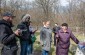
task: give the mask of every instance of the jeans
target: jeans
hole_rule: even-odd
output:
[[[31,50],[30,52],[31,47],[29,43],[27,42],[29,41],[22,41],[20,42],[21,48],[21,50],[20,55],[30,55],[30,54]]]
[[[32,55],[33,51],[33,44],[29,44],[31,45],[30,49],[31,48],[30,50]]]
[[[43,50],[42,51],[42,55],[49,55],[49,51]]]
[[[32,54],[31,51],[31,44],[29,44],[29,46],[27,48],[27,55]]]

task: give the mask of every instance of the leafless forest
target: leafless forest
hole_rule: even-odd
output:
[[[68,23],[70,27],[72,27],[73,30],[76,31],[80,32],[85,33],[85,27],[84,29],[85,25],[85,0],[66,0],[66,1],[68,4],[64,6],[62,5],[61,1],[62,1],[64,0],[59,1],[61,0],[34,0],[30,2],[29,0],[24,1],[26,0],[0,0],[0,18],[2,18],[2,16],[3,12],[10,11],[15,15],[16,15],[16,17],[14,23],[16,25],[18,24],[20,20],[22,15],[26,13],[27,13],[31,15],[31,21],[32,21],[34,26],[39,26],[39,27],[41,26],[43,21],[50,20],[51,22],[51,26],[54,26],[54,22],[55,24],[56,22],[60,24],[58,25],[60,25],[64,22]]]

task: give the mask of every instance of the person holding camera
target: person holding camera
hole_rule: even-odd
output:
[[[20,32],[19,36],[20,35],[19,39],[20,39],[21,50],[20,55],[29,55],[30,53],[30,47],[31,39],[30,35],[31,35],[29,30],[29,26],[28,23],[30,23],[30,15],[28,14],[26,14],[22,16],[21,23],[17,26],[17,30],[18,28]]]

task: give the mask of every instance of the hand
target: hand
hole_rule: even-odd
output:
[[[19,36],[19,33],[20,29],[17,29],[14,33],[18,36]]]
[[[38,32],[38,28],[37,27],[34,31],[34,34],[37,30]]]
[[[38,27],[36,27],[35,31],[39,30],[38,29]]]
[[[41,46],[43,46],[43,42],[41,42]]]

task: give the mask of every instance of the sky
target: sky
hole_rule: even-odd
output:
[[[60,0],[62,6],[67,6],[68,4],[69,3],[65,0]],[[25,1],[30,1],[31,2],[35,0],[27,0]],[[8,1],[9,1],[10,0],[8,0]]]
[[[64,6],[68,5],[68,2],[65,0],[60,0],[62,6]],[[34,0],[25,0],[28,1],[32,2]]]
[[[34,0],[25,0],[28,1],[32,2]]]
[[[67,6],[69,3],[65,0],[60,0],[62,6]]]
[[[60,0],[62,6],[67,6],[68,4],[69,3],[65,0]],[[34,0],[25,0],[28,1],[32,2]]]

